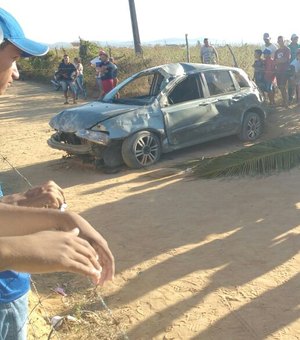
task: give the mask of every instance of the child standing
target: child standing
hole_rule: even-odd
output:
[[[254,53],[255,63],[252,65],[254,69],[254,80],[257,86],[263,91],[264,91],[264,60],[260,57],[262,57],[262,50],[260,49],[256,49]]]
[[[264,92],[266,92],[271,106],[275,106],[274,93],[273,89],[274,85],[275,77],[275,66],[274,61],[271,57],[272,51],[268,49],[263,50],[264,60]]]

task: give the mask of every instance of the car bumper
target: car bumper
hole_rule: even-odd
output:
[[[81,144],[79,145],[64,143],[58,140],[57,135],[58,134],[53,134],[47,141],[48,144],[51,148],[65,151],[70,154],[81,154],[79,155],[87,154],[91,154],[92,152],[92,147],[90,143],[88,144]]]

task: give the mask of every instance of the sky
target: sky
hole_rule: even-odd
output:
[[[298,1],[290,0],[283,4],[278,5],[272,1],[254,0],[248,2],[239,0],[216,0],[212,1],[190,0],[179,1],[175,0],[135,0],[135,4],[140,38],[142,45],[154,40],[163,40],[167,43],[169,38],[184,38],[187,33],[189,39],[196,39],[202,42],[203,38],[207,37],[211,43],[223,44],[230,43],[242,44],[247,43],[263,43],[262,36],[266,31],[270,34],[272,42],[277,42],[277,35],[282,35],[289,40],[292,33],[300,34],[299,15],[296,10]],[[78,1],[52,0],[48,1],[30,0],[1,0],[0,6],[12,14],[19,22],[28,38],[50,44],[58,42],[70,42],[79,41],[79,37],[85,40],[106,42],[117,41],[133,41],[133,37],[128,0],[90,0]]]

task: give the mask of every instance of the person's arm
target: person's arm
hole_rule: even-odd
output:
[[[69,231],[77,227],[80,231],[79,237],[80,237],[88,241],[96,251],[99,258],[99,262],[103,269],[99,283],[102,284],[107,280],[111,280],[114,275],[114,258],[110,250],[106,241],[87,221],[77,214],[68,211],[64,212],[54,209],[32,208],[21,207],[5,204],[0,204],[0,237],[21,236],[32,234],[41,231],[50,230]]]
[[[204,63],[203,55],[203,51],[201,46],[200,49],[200,54],[201,62]]]
[[[35,187],[30,189],[23,193],[18,193],[10,195],[6,195],[1,198],[0,202],[3,203],[19,206],[36,207],[42,207],[58,209],[65,201],[63,190],[53,181],[48,181],[48,182],[40,186]]]
[[[37,273],[61,272],[63,271],[81,274],[88,276],[97,284],[101,275],[101,267],[97,260],[97,256],[96,252],[88,242],[78,237],[79,231],[77,228],[69,232],[53,231],[45,231],[25,236],[5,237],[0,237],[0,270],[15,270],[20,272]]]
[[[216,62],[219,63],[219,58],[218,53],[215,47],[213,47],[213,50],[216,58]]]

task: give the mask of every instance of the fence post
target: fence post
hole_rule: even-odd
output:
[[[187,62],[190,62],[190,53],[188,39],[188,34],[185,34],[186,46],[186,54]]]

